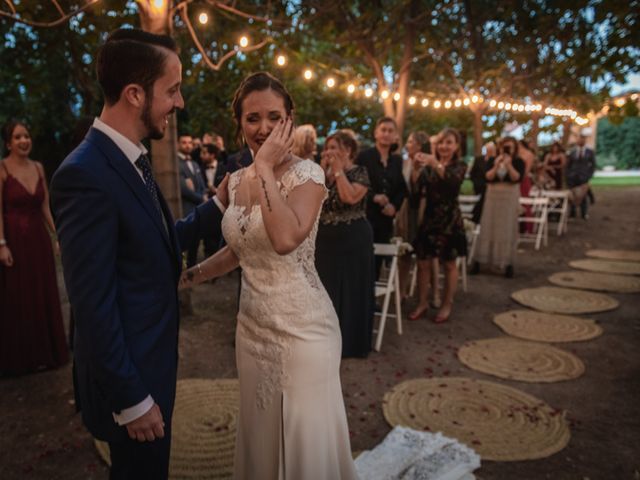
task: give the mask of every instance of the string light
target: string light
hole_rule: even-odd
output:
[[[460,99],[456,99],[454,103],[454,105],[457,109],[458,108],[462,105],[462,101]]]
[[[440,100],[436,100],[433,105],[435,107],[433,108],[439,109],[441,105],[441,101]]]
[[[505,106],[504,101],[503,103],[502,101],[497,104],[498,109],[503,110]]]
[[[306,69],[303,74],[304,78],[307,80],[311,80],[313,76],[313,74],[312,70],[308,69]]]
[[[480,98],[476,95],[473,95],[472,98],[472,102],[474,103],[478,103],[479,99]]]
[[[287,60],[285,56],[281,54],[277,56],[276,61],[277,65],[281,67],[285,66]]]
[[[490,102],[490,107],[493,108],[497,105],[497,104],[496,100],[493,100],[493,98]]]
[[[397,103],[400,100],[401,96],[397,91],[393,96],[393,98]]]
[[[506,109],[504,110],[510,111],[512,107],[511,103],[506,103],[504,107]]]
[[[463,103],[466,107],[467,106],[471,103],[470,102],[469,98],[465,98],[463,101]]]
[[[384,91],[383,89],[380,95],[382,99],[387,99],[389,97],[390,93],[389,91],[385,89]]]
[[[372,97],[373,93],[373,89],[368,87],[369,88],[366,88],[364,92],[365,96],[365,97],[369,98]]]
[[[245,48],[249,45],[249,40],[247,36],[242,36],[239,41],[239,43],[240,47]]]
[[[411,96],[408,101],[409,104],[411,105],[415,105],[417,100],[415,96]]]
[[[423,99],[421,103],[422,107],[427,107],[429,104],[429,100],[425,98],[426,99]]]
[[[332,88],[335,86],[335,80],[333,77],[329,77],[328,79],[327,77],[326,83],[327,87]]]
[[[446,100],[444,105],[446,109],[450,109],[452,105],[452,102],[450,100]]]
[[[349,84],[347,88],[347,90],[349,94],[353,94],[355,91],[355,85],[353,84]]]
[[[208,14],[204,12],[203,12],[199,14],[198,20],[200,24],[205,25],[207,24],[208,20]]]

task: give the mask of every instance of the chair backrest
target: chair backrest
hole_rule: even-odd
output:
[[[463,218],[471,218],[473,215],[473,211],[475,206],[480,199],[480,195],[459,195],[458,198],[460,209]]]
[[[374,243],[374,255],[381,256],[398,256],[401,244],[399,243],[392,243],[386,244],[378,243]]]
[[[554,199],[559,199],[570,198],[571,192],[568,190],[544,190],[540,192],[542,196]]]
[[[520,197],[519,201],[520,205],[527,206],[540,207],[549,205],[549,199],[545,197]]]

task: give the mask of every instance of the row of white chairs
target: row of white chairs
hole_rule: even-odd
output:
[[[561,235],[567,232],[568,224],[570,191],[562,191],[538,190],[534,188],[531,192],[531,197],[520,197],[520,204],[525,210],[525,214],[519,217],[519,223],[532,225],[531,232],[520,233],[519,242],[533,242],[536,250],[548,244],[548,232],[549,218],[556,220],[551,214],[555,214],[557,218],[557,235]],[[375,314],[380,317],[376,333],[375,350],[380,351],[386,323],[388,318],[395,318],[397,331],[401,336],[402,328],[401,297],[399,271],[399,258],[407,248],[407,244],[398,241],[390,244],[374,244],[374,254],[389,259],[386,275],[375,283],[375,296],[382,299],[381,311]],[[473,261],[477,240],[480,234],[480,225],[472,222],[473,211],[481,195],[459,195],[460,210],[466,225],[467,238],[469,247],[467,256],[456,260],[463,291],[466,292],[468,287],[467,266]],[[414,296],[417,280],[417,263],[414,255],[410,275],[409,295]],[[437,287],[434,291],[434,302],[439,303],[439,291]],[[395,306],[395,313],[389,311],[392,298]],[[437,262],[435,262],[435,278],[439,278]]]

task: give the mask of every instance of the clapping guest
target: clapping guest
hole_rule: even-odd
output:
[[[28,158],[33,144],[27,126],[23,122],[10,121],[2,127],[2,135],[6,156],[0,163],[0,374],[21,374],[60,366],[68,362],[68,353],[65,337],[50,232],[56,232],[49,207],[49,196],[42,165]]]
[[[429,283],[433,259],[438,259],[443,263],[445,272],[445,287],[442,301],[434,322],[439,323],[447,321],[451,313],[458,279],[456,259],[467,254],[467,243],[461,213],[458,202],[458,197],[467,167],[460,157],[460,135],[455,129],[447,128],[439,133],[436,141],[435,154],[417,153],[415,159],[426,168],[412,172],[412,180],[414,195],[426,197],[426,206],[423,219],[414,242],[414,246],[418,260],[418,274],[419,304],[409,316],[410,320],[416,320],[425,315],[428,309]]]
[[[328,197],[323,206],[316,243],[316,268],[338,315],[342,336],[342,357],[366,357],[371,347],[373,320],[374,279],[373,236],[371,227],[366,218],[366,196],[369,185],[368,173],[363,166],[353,164],[359,146],[352,133],[341,130],[330,135],[326,140],[321,159],[321,165],[325,171]]]
[[[518,142],[512,137],[506,137],[501,140],[499,147],[499,155],[494,159],[489,160],[486,173],[487,187],[485,202],[480,223],[481,227],[474,264],[471,273],[478,273],[480,264],[485,263],[503,269],[507,278],[514,277],[514,264],[518,234],[518,224],[520,189],[519,184],[525,172],[525,164],[518,154]]]
[[[292,153],[303,159],[314,160],[317,153],[317,135],[314,126],[310,124],[303,124],[305,125],[298,126],[294,132],[293,141]]]
[[[407,193],[407,189],[402,171],[402,158],[398,155],[391,153],[391,148],[397,137],[397,129],[396,122],[390,117],[382,117],[377,122],[374,132],[375,146],[359,153],[355,163],[364,166],[368,173],[371,186],[368,194],[367,207],[367,217],[373,228],[374,243],[389,243],[393,230],[394,219]],[[381,263],[380,257],[376,257],[376,278],[379,274]]]

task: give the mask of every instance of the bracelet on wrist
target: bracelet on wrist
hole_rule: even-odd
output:
[[[0,238],[0,247],[5,246],[7,246],[7,242],[6,239],[2,238],[1,240]]]

